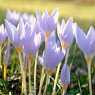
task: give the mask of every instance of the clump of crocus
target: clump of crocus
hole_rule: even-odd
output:
[[[22,84],[22,94],[26,94],[27,90],[26,92],[26,76],[24,68],[25,68],[23,63],[22,56],[22,52],[23,46],[22,42],[24,37],[25,37],[25,28],[24,30],[25,26],[25,23],[24,25],[23,20],[21,17],[17,25],[18,26],[13,25],[12,23],[7,20],[5,20],[5,25],[9,40],[10,40],[10,43],[11,41],[14,47],[15,47],[19,57],[20,64],[21,70]]]
[[[23,22],[22,22],[24,26],[25,27],[21,28],[25,30],[20,30],[24,32],[22,36],[23,36],[22,44],[23,46],[23,51],[25,54],[28,60],[28,66],[29,68],[28,67],[29,73],[29,93],[31,94],[32,93],[31,86],[31,61],[33,56],[36,56],[37,53],[41,44],[42,40],[42,35],[41,34],[42,30],[36,20],[35,17],[34,17],[31,15],[25,14],[27,15],[24,14],[22,18],[23,20]],[[36,70],[33,72],[36,73]],[[35,60],[37,61],[37,57]],[[36,83],[35,81],[34,86]],[[35,74],[34,77],[36,76]],[[36,90],[35,87],[34,89]]]
[[[60,41],[62,50],[64,50],[65,48],[66,52],[65,60],[64,64],[65,64],[62,69],[61,79],[63,80],[62,76],[63,78],[64,76],[64,79],[68,77],[63,74],[64,70],[65,68],[65,70],[68,69],[67,66],[68,59],[69,55],[69,51],[70,47],[73,42],[74,37],[73,32],[73,19],[71,18],[69,18],[65,24],[64,18],[62,21],[61,25],[59,24],[58,23],[57,32],[58,36]],[[63,89],[63,94],[64,92],[67,88],[68,86],[62,84],[64,91]],[[57,72],[58,70],[58,73],[60,69],[59,69],[61,66],[61,64],[59,64]],[[55,88],[54,86],[53,94],[51,95],[55,95]],[[55,76],[58,77],[58,75]],[[68,76],[70,76],[69,74]]]
[[[56,31],[57,21],[58,21],[58,15],[59,15],[59,12],[57,10],[54,10],[53,12],[50,13],[50,15],[48,11],[46,11],[43,13],[43,15],[41,15],[41,13],[38,11],[38,12],[36,12],[37,23],[39,24],[42,30],[41,35],[42,35],[42,40],[45,41],[45,49],[47,47],[48,40],[52,32],[54,31]],[[39,89],[39,95],[42,93],[40,93],[41,92],[41,89],[42,87],[39,87],[40,89]],[[44,67],[42,68],[42,73],[44,71]],[[44,82],[40,81],[40,84],[42,84]],[[50,79],[47,77],[47,80]],[[47,70],[49,72],[49,70]],[[46,52],[46,51],[45,51]],[[48,76],[48,75],[47,75]],[[42,79],[41,80],[42,80]],[[44,79],[43,79],[44,80]],[[41,86],[41,85],[40,86]]]
[[[6,19],[14,25],[16,26],[17,25],[20,18],[20,13],[15,11],[7,10],[6,17]]]
[[[88,68],[88,72],[89,86],[90,95],[92,95],[92,91],[91,80],[91,65],[92,61],[91,63],[93,57],[95,54],[95,29],[91,26],[88,31],[87,36],[82,29],[75,23],[73,29],[74,27],[74,32],[76,40],[76,42],[78,45],[80,49],[81,49],[84,54],[87,64]]]

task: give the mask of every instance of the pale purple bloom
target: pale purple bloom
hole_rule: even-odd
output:
[[[61,25],[58,25],[58,34],[61,44],[67,45],[65,47],[65,48],[69,47],[72,43],[74,38],[73,33],[73,29],[72,25],[73,27],[73,22],[72,18],[69,18],[65,24],[65,21],[63,19]],[[64,48],[64,47],[63,46],[63,48]]]
[[[12,23],[12,24],[16,26],[17,25],[20,18],[20,13],[19,13],[15,11],[8,10],[6,14],[6,20],[7,20]]]
[[[70,70],[67,64],[64,64],[61,71],[61,81],[63,85],[67,85],[70,84]]]
[[[53,70],[53,69],[57,68],[56,67],[59,63],[60,62],[63,60],[65,53],[65,49],[64,52],[62,51],[59,44],[56,40],[56,37],[55,33],[52,32],[52,33],[49,38],[47,42],[47,47],[46,45],[45,49],[43,53],[43,56],[39,58],[40,61],[43,66],[48,69],[48,68]]]
[[[48,11],[45,11],[42,16],[40,12],[38,12],[36,14],[37,20],[44,32],[51,32],[55,30],[57,25],[58,17],[58,12],[59,11],[55,10],[50,14],[49,15]]]
[[[82,50],[85,55],[91,55],[95,54],[95,29],[91,26],[88,31],[87,36],[85,33],[77,24],[74,24],[74,28],[73,26],[74,30],[74,32],[76,40],[76,42],[81,50]]]
[[[31,27],[32,26],[27,23],[25,27],[25,36],[23,40],[24,51],[26,54],[30,54],[35,55],[39,48],[41,43],[41,37],[40,28],[35,22],[35,25]]]
[[[0,43],[1,43],[6,39],[7,35],[6,29],[5,29],[3,24],[1,25],[0,26]]]
[[[21,16],[24,22],[24,23],[28,23],[32,25],[33,28],[34,23],[35,25],[36,19],[33,15],[25,13],[24,12]]]
[[[25,31],[24,26],[25,28],[25,26],[22,19],[21,18],[17,26],[17,27],[11,23],[9,21],[5,20],[5,25],[8,36],[11,41],[15,47],[22,47],[22,41],[25,34],[24,35]]]

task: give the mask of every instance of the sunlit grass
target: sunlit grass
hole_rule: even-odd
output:
[[[87,5],[83,6],[85,5],[81,5],[74,2],[62,2],[64,3],[60,2],[54,2],[48,1],[50,2],[46,2],[43,0],[36,1],[34,0],[1,0],[0,3],[0,8],[5,9],[13,9],[19,11],[24,11],[33,12],[38,9],[42,11],[46,9],[51,10],[55,8],[58,8],[60,12],[60,15],[63,16],[67,17],[70,16],[77,18],[83,19],[94,20],[95,20],[95,6],[89,5],[89,6]]]

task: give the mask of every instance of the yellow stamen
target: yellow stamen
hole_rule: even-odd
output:
[[[28,57],[29,60],[32,60],[32,54],[29,54]]]
[[[85,56],[86,62],[87,64],[91,64],[92,58],[94,57],[90,56]]]
[[[57,69],[50,70],[52,69],[47,68],[46,71],[48,74],[52,76],[56,70]]]
[[[61,43],[61,47],[64,49],[68,48],[69,46],[66,42],[62,41]]]
[[[17,53],[21,52],[22,50],[22,48],[18,47],[16,49]]]
[[[45,45],[47,43],[48,39],[49,35],[50,37],[50,32],[45,32]]]
[[[62,95],[65,95],[66,92],[68,87],[68,84],[66,85],[63,84],[62,87]]]

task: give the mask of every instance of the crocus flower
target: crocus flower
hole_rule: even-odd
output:
[[[49,15],[48,11],[45,11],[42,16],[40,13],[41,12],[38,12],[36,13],[37,21],[42,29],[43,29],[43,34],[45,38],[44,37],[45,41],[46,41],[51,33],[52,32],[56,30],[57,23],[59,14],[57,10],[55,10],[50,14]]]
[[[68,48],[72,43],[74,38],[73,33],[73,29],[72,25],[73,27],[73,22],[72,18],[69,18],[65,24],[65,21],[63,19],[61,25],[58,24],[58,35],[63,49],[64,48]]]
[[[32,14],[23,13],[21,16],[24,22],[24,23],[28,23],[32,25],[33,26],[35,24],[36,20],[35,16],[31,15]]]
[[[40,28],[36,23],[35,25],[31,27],[31,25],[27,23],[25,27],[25,36],[23,40],[24,51],[26,54],[30,54],[35,55],[40,46],[41,42],[41,36],[40,32]]]
[[[25,26],[22,19],[21,18],[17,27],[13,25],[13,24],[6,20],[5,21],[5,25],[8,36],[10,40],[16,48],[19,47],[21,48],[22,46],[22,41],[24,36],[25,30],[24,28]]]
[[[20,18],[20,13],[19,13],[15,11],[8,10],[6,14],[6,20],[7,20],[12,23],[12,24],[16,26],[17,25]]]
[[[74,30],[74,32],[76,40],[76,44],[77,43],[79,47],[82,51],[84,53],[88,68],[88,74],[89,88],[90,95],[92,95],[92,87],[91,83],[92,85],[91,80],[91,66],[93,57],[95,54],[95,29],[91,26],[88,31],[87,36],[80,27],[76,24],[74,24],[74,28],[73,26]]]
[[[5,29],[3,24],[1,25],[0,26],[0,43],[1,43],[6,39],[7,35],[6,29]]]
[[[59,63],[60,62],[61,62],[64,57],[65,53],[65,49],[63,53],[60,47],[60,45],[57,41],[56,43],[56,36],[54,32],[53,31],[49,38],[47,42],[47,46],[44,51],[43,54],[42,58],[40,58],[40,61],[46,69],[49,69],[54,70]]]
[[[61,71],[61,81],[64,86],[68,86],[69,83],[70,85],[70,70],[67,64],[64,64]]]
[[[88,56],[91,55],[95,54],[95,29],[91,26],[88,31],[87,36],[85,33],[77,24],[74,24],[74,28],[73,26],[74,30],[74,32],[76,40],[76,42],[81,50],[82,50],[84,54]]]
[[[37,19],[39,22],[45,33],[46,32],[51,32],[55,30],[56,28],[58,17],[58,11],[55,11],[55,10],[50,14],[49,15],[48,11],[45,11],[41,17],[41,14],[37,14]]]

